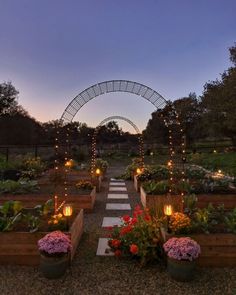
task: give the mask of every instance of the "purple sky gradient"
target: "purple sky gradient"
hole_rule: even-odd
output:
[[[11,81],[20,92],[19,102],[38,120],[43,121],[59,118],[67,105],[79,92],[98,82],[115,79],[125,79],[139,82],[151,87],[168,99],[174,100],[194,92],[201,96],[204,83],[215,79],[230,66],[228,49],[236,40],[236,0],[161,0],[121,0],[117,1],[105,0],[68,0],[0,0],[0,82]],[[145,128],[150,115],[154,108],[150,103],[137,96],[118,93],[100,96],[91,101],[80,110],[75,119],[86,123],[91,126],[95,126],[106,117],[117,115],[126,117],[132,121],[141,129]]]

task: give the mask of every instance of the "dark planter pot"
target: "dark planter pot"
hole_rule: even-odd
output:
[[[170,276],[175,280],[184,282],[191,281],[194,277],[196,266],[196,262],[195,260],[191,261],[186,261],[173,259],[168,257],[167,264],[167,269]]]
[[[45,277],[49,279],[57,279],[63,276],[64,275],[69,264],[69,256],[70,255],[66,254],[61,257],[48,257],[42,254],[40,256],[40,270],[44,276]]]

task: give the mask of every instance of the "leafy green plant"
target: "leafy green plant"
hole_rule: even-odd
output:
[[[144,182],[142,185],[146,193],[149,194],[156,195],[154,194],[160,195],[164,194],[168,192],[169,184],[168,186],[168,181],[161,181],[157,182],[153,181],[146,181],[148,182]]]
[[[10,193],[13,194],[22,194],[35,192],[39,190],[39,189],[37,181],[31,181],[23,180],[15,181],[11,180],[8,180],[4,181],[0,181],[0,194]]]
[[[22,216],[22,215],[21,211],[23,207],[21,202],[17,201],[7,201],[1,206],[0,207],[0,231],[8,231],[12,230],[15,224],[21,220]]]
[[[231,212],[227,214],[229,215],[225,216],[225,222],[226,228],[228,232],[236,234],[236,208],[233,208],[235,209]]]
[[[95,167],[100,169],[103,173],[105,172],[109,165],[107,161],[100,158],[97,158],[95,162]]]
[[[152,167],[146,166],[143,170],[141,174],[137,175],[137,180],[140,181],[155,180],[165,180],[169,178],[169,171],[167,167],[166,166],[158,165],[159,166]]]
[[[191,194],[189,195],[185,195],[184,197],[184,201],[185,213],[189,214],[190,215],[191,215],[196,211],[197,207],[196,208],[197,202],[197,198],[195,194]]]

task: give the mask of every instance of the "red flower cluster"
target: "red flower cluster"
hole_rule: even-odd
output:
[[[121,241],[116,239],[113,239],[111,242],[112,247],[117,248],[119,248],[121,244]]]
[[[139,205],[134,208],[133,216],[125,215],[121,217],[122,223],[120,227],[114,226],[108,243],[114,253],[115,256],[118,257],[122,255],[134,255],[142,259],[140,260],[144,262],[146,258],[149,260],[152,256],[155,260],[157,256],[157,250],[155,252],[155,248],[157,249],[160,243],[160,239],[158,233],[157,226],[148,209],[142,209]]]
[[[134,255],[138,254],[138,250],[139,250],[137,245],[135,244],[131,244],[130,247],[130,252]]]

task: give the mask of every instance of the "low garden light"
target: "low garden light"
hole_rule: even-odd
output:
[[[173,213],[173,206],[169,204],[165,204],[167,205],[164,205],[164,214],[167,216],[171,216]]]
[[[96,174],[96,176],[100,176],[101,172],[101,171],[98,167],[95,172]]]
[[[70,217],[73,213],[73,207],[69,204],[65,204],[63,207],[63,215],[66,217]]]
[[[73,164],[73,160],[69,160],[65,162],[65,167],[67,168],[71,168]]]
[[[138,169],[137,167],[136,172],[138,175],[142,173],[142,171],[139,167]]]
[[[171,204],[167,204],[165,205],[164,206],[164,213],[167,218],[167,232],[169,232],[169,226],[170,218],[173,213],[173,206]]]
[[[63,214],[66,218],[67,230],[69,230],[69,219],[72,215],[73,213],[73,209],[72,205],[68,204],[65,204],[63,207]]]

